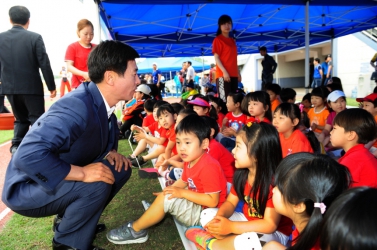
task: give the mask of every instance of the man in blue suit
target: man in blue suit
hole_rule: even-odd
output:
[[[80,85],[75,91],[71,92],[59,100],[44,114],[36,121],[25,137],[11,160],[7,169],[2,198],[3,202],[15,212],[28,217],[42,217],[58,214],[62,221],[55,225],[55,233],[52,244],[53,249],[99,249],[92,246],[97,224],[102,212],[106,206],[127,181],[131,174],[130,162],[127,158],[117,152],[119,130],[117,126],[117,120],[113,112],[115,106],[119,101],[131,99],[139,81],[135,59],[140,56],[133,48],[120,42],[114,41],[106,41],[100,43],[91,53],[88,60],[89,75],[92,82]]]

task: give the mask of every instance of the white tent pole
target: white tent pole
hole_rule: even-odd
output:
[[[305,88],[306,86],[306,85],[309,81],[310,78],[309,73],[309,1],[306,1],[305,14]],[[308,93],[308,87],[306,90],[306,93]],[[309,87],[310,85],[312,83],[309,83]]]
[[[275,72],[276,72],[276,83],[280,85],[279,76],[279,68],[277,68]],[[275,56],[275,60],[278,65],[279,65],[278,59],[278,55],[276,52]]]

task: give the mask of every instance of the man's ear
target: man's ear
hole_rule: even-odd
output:
[[[112,71],[105,71],[104,76],[104,82],[109,85],[113,86],[114,85],[115,75],[116,73]]]
[[[293,205],[293,211],[298,214],[305,212],[306,208],[306,206],[304,202],[300,202],[302,203],[299,203],[295,205]]]

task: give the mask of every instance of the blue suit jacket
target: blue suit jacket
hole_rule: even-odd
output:
[[[74,182],[64,180],[70,170],[70,164],[81,166],[101,161],[111,149],[117,149],[119,131],[117,125],[117,120],[114,114],[108,119],[105,103],[96,85],[92,83],[82,83],[76,90],[69,93],[59,100],[43,115],[37,120],[24,138],[17,151],[13,156],[7,169],[2,198],[4,203],[13,210],[26,210],[41,207],[61,197],[72,189]]]

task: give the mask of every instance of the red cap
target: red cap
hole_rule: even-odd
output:
[[[370,102],[374,102],[377,98],[377,93],[372,93],[372,94],[365,96],[367,97],[361,98],[356,98],[356,101],[359,102],[363,102],[365,101]]]

